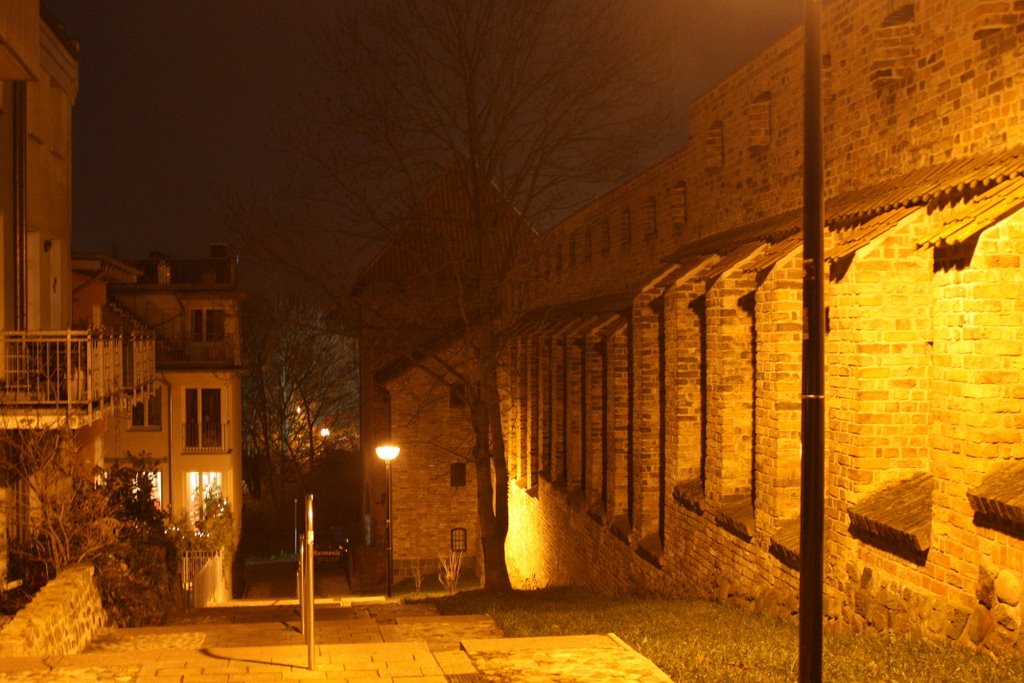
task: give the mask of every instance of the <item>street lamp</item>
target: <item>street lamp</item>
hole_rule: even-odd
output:
[[[824,314],[824,184],[821,80],[822,0],[804,0],[804,52],[805,74],[804,105],[804,216],[803,243],[804,282],[803,297],[805,338],[803,351],[801,413],[802,458],[801,463],[799,617],[799,682],[819,683],[822,679],[824,492],[825,386],[824,381],[825,321]]]
[[[386,517],[386,547],[387,551],[386,570],[386,597],[390,599],[392,595],[393,567],[392,528],[392,517],[391,462],[399,456],[400,448],[394,445],[381,445],[375,448],[377,457],[384,461],[386,473],[386,502],[387,506]]]

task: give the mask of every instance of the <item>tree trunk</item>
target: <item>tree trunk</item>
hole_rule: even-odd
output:
[[[475,439],[475,454],[477,490],[477,504],[484,561],[484,587],[489,590],[511,590],[511,585],[505,560],[505,542],[508,531],[508,473],[504,455],[504,447],[500,422],[500,406],[497,401],[497,375],[495,366],[485,367],[480,391],[472,407],[472,423]]]

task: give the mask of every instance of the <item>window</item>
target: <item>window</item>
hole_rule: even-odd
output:
[[[468,539],[467,530],[464,528],[452,528],[450,534],[450,547],[452,552],[462,553],[466,551],[468,546]]]
[[[628,207],[624,207],[621,212],[621,217],[620,221],[621,225],[621,231],[620,238],[622,247],[629,247],[632,241],[632,218],[631,211]]]
[[[687,220],[687,189],[684,181],[677,181],[672,192],[671,217],[673,230],[677,236],[682,233]]]
[[[222,448],[221,395],[221,390],[214,388],[187,388],[185,392],[185,450],[214,450]]]
[[[159,471],[145,471],[139,473],[139,483],[132,486],[132,492],[137,495],[140,491],[141,481],[142,478],[148,479],[150,484],[150,497],[157,509],[162,508],[162,473]]]
[[[645,241],[653,241],[657,236],[658,231],[657,214],[657,202],[655,197],[652,196],[647,198],[645,203],[647,216],[646,217],[647,223],[645,235]]]
[[[455,487],[465,487],[467,478],[467,469],[465,463],[452,463],[450,466],[450,486]]]
[[[192,342],[219,342],[225,339],[225,311],[220,309],[196,309],[191,312]]]
[[[131,426],[132,429],[159,429],[161,426],[162,402],[160,389],[157,389],[153,395],[147,400],[135,404],[132,409]]]
[[[204,510],[207,503],[212,497],[221,496],[223,491],[223,477],[221,472],[205,472],[191,471],[186,473],[188,498],[188,520],[193,523],[198,520]]]

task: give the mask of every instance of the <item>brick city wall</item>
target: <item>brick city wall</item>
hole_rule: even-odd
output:
[[[93,580],[94,568],[90,565],[76,565],[66,569],[44,586],[26,607],[21,610],[0,632],[0,656],[4,657],[65,655],[81,652],[98,630],[106,625],[107,618],[102,606],[100,596]]]
[[[695,594],[779,615],[796,615],[799,562],[801,259],[798,235],[802,166],[802,40],[797,29],[694,103],[690,112],[691,141],[685,149],[597,200],[540,238],[530,261],[534,305],[556,311],[526,333],[509,368],[506,421],[511,469],[522,473],[510,492],[509,564],[519,585],[583,584],[605,592],[650,591],[668,595]],[[934,0],[896,6],[886,0],[836,0],[825,5],[825,121],[829,275],[827,286],[826,619],[833,628],[858,631],[904,631],[1000,653],[1021,653],[1021,569],[1024,565],[1024,510],[1013,498],[1024,483],[1024,270],[1024,220],[1013,214],[1024,204],[1019,147],[1023,142],[1024,3]],[[960,159],[979,169],[969,180],[949,162]]]

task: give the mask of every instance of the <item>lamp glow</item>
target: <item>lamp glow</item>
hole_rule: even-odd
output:
[[[375,448],[377,457],[386,462],[394,461],[398,456],[400,452],[400,448],[398,446],[390,445],[382,445]]]

